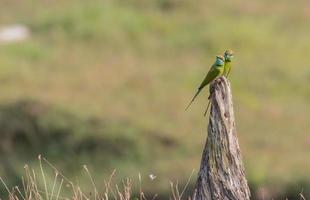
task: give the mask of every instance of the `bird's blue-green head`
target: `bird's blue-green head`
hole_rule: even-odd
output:
[[[217,57],[216,55],[216,60],[215,64],[218,66],[224,66],[224,64],[225,58],[223,56],[219,55]]]
[[[231,62],[234,56],[234,54],[232,50],[229,49],[225,51],[224,56],[226,62]]]

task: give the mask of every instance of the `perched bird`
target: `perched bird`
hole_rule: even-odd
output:
[[[200,85],[197,92],[196,93],[188,105],[185,110],[187,110],[192,103],[204,87],[223,74],[224,70],[224,64],[225,60],[223,56],[219,55],[220,56],[216,56],[216,60],[207,74],[205,78],[201,84]]]
[[[232,50],[226,50],[224,53],[224,57],[225,61],[224,66],[224,70],[223,74],[225,77],[229,77],[228,76],[231,70],[231,62],[233,57],[233,53],[234,54]],[[204,113],[204,116],[206,116],[208,110],[210,105],[210,101],[209,101],[206,109]]]
[[[229,74],[231,70],[231,62],[233,57],[233,53],[234,54],[232,50],[226,50],[224,54],[225,61],[224,68],[224,73],[222,73],[226,76],[224,77],[228,77]]]

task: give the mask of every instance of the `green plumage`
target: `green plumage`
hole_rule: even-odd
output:
[[[231,70],[231,61],[225,60],[224,69],[224,73],[223,73],[227,78]]]
[[[228,77],[228,76],[230,72],[232,67],[231,63],[234,56],[233,57],[234,53],[233,51],[228,49],[228,51],[227,49],[224,53],[225,62],[224,67],[224,73],[223,71],[224,76]]]
[[[186,108],[186,111],[188,108],[198,95],[205,86],[206,86],[214,80],[223,74],[224,70],[224,58],[221,56],[217,56],[215,63],[214,63],[209,71],[203,81],[198,88],[197,92],[196,93],[192,99],[189,104]]]

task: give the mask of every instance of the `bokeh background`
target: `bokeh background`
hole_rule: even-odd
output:
[[[68,177],[78,178],[80,186],[90,187],[89,181],[83,172],[82,165],[87,164],[97,184],[102,185],[104,179],[116,168],[119,179],[129,177],[136,181],[140,172],[145,192],[150,194],[159,193],[159,199],[167,199],[170,192],[170,181],[179,181],[182,186],[196,168],[191,183],[193,187],[207,133],[207,119],[202,116],[207,103],[208,90],[204,92],[186,113],[184,109],[214,60],[214,56],[229,48],[235,51],[234,67],[230,77],[232,87],[238,135],[248,179],[254,199],[284,199],[299,199],[301,191],[305,197],[310,198],[310,67],[309,63],[310,49],[310,2],[306,0],[256,0],[248,1],[234,0],[230,1],[218,0],[95,0],[91,1],[79,0],[53,1],[47,0],[0,0],[0,26],[5,27],[16,24],[25,28],[27,35],[18,41],[0,41],[0,174],[10,187],[20,183],[25,163],[38,170],[37,154],[42,154]],[[158,177],[151,182],[148,174],[153,174]],[[1,185],[1,196],[5,195],[5,187]]]

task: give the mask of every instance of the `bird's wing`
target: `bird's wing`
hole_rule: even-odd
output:
[[[185,110],[187,110],[192,103],[204,87],[211,82],[220,75],[221,75],[221,71],[213,65],[203,81],[199,87],[197,92],[196,92],[194,96],[188,105]]]
[[[231,70],[231,63],[229,62],[225,62],[224,71],[225,76],[228,77],[229,74]]]
[[[200,90],[210,83],[211,82],[220,75],[221,71],[217,68],[213,66],[212,66],[210,70],[201,84],[199,88]]]

